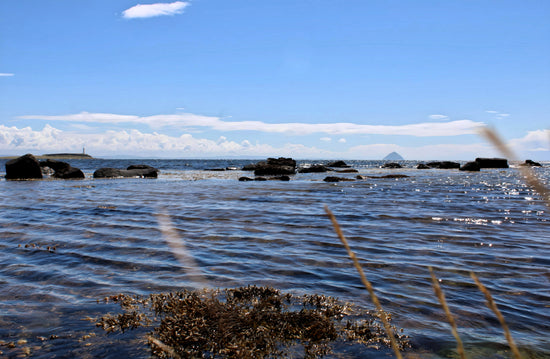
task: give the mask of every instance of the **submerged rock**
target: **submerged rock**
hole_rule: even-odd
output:
[[[54,160],[49,159],[40,162],[40,166],[44,169],[45,168],[50,168],[54,170],[53,177],[63,179],[81,179],[85,178],[84,173],[78,168],[73,167],[68,163],[61,161]]]
[[[396,169],[402,168],[402,167],[399,163],[393,162],[388,162],[390,163],[385,163],[385,164],[381,166],[381,168],[385,168]]]
[[[122,169],[110,168],[101,168],[95,171],[93,175],[94,178],[109,178],[130,177],[153,178],[158,178],[158,169],[150,166],[144,165],[134,165],[130,166],[126,170]]]
[[[323,165],[313,165],[309,167],[304,167],[299,169],[298,172],[301,173],[321,173],[326,172],[331,170],[327,167]]]
[[[451,161],[433,161],[426,164],[431,168],[444,169],[459,169],[460,167],[460,163]]]
[[[474,161],[470,162],[468,162],[463,165],[458,169],[461,171],[480,171],[480,167],[478,162]]]
[[[39,163],[37,159],[31,154],[27,154],[25,155],[11,160],[5,163],[6,174],[5,178],[8,179],[18,180],[21,179],[39,179],[43,178],[41,168]]]
[[[538,167],[542,167],[542,165],[540,163],[533,161],[529,159],[528,159],[523,163],[519,165],[522,166],[527,166]]]
[[[509,168],[508,162],[507,159],[501,158],[476,158],[475,161],[479,164],[480,168]]]
[[[327,164],[327,167],[345,168],[351,167],[344,162],[345,161],[340,160],[338,161],[334,161]]]
[[[324,178],[323,181],[328,182],[333,182],[350,181],[355,181],[355,179],[343,177],[329,176],[328,176]]]

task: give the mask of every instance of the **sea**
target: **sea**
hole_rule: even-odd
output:
[[[408,358],[458,358],[454,335],[432,286],[430,267],[441,286],[468,358],[513,358],[501,324],[470,276],[473,271],[491,294],[524,358],[550,358],[550,206],[526,184],[515,163],[509,169],[484,169],[479,172],[462,172],[455,169],[416,169],[417,161],[402,161],[402,169],[382,169],[380,161],[346,161],[356,173],[298,173],[286,181],[239,181],[240,176],[254,176],[241,167],[259,160],[127,159],[65,160],[86,174],[84,180],[5,181],[5,159],[0,161],[0,357],[69,358],[151,358],[144,330],[108,333],[95,326],[95,320],[106,313],[121,313],[119,305],[102,299],[118,294],[145,295],[185,289],[228,288],[252,285],[269,286],[298,295],[317,294],[333,296],[367,310],[375,307],[325,211],[325,206],[332,211],[385,311],[391,314],[392,324],[410,338],[411,348],[402,353]],[[160,169],[159,178],[94,179],[91,174],[100,167],[124,168],[133,164],[146,164]],[[328,358],[394,358],[391,349],[340,344]],[[542,162],[543,166],[531,169],[541,182],[550,187],[550,162]],[[323,160],[298,160],[298,167],[327,162]],[[324,182],[326,176],[346,177],[351,181]]]

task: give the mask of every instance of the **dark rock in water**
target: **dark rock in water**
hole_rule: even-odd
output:
[[[324,178],[323,181],[328,182],[332,182],[349,181],[355,181],[354,179],[342,177],[330,176],[328,176]]]
[[[31,154],[27,154],[25,155],[11,160],[5,163],[6,174],[5,179],[39,179],[43,178],[41,168],[39,163],[35,157]]]
[[[468,162],[463,165],[458,169],[461,171],[480,171],[480,167],[478,162],[474,161],[472,162]]]
[[[459,169],[460,167],[460,163],[456,162],[448,161],[433,161],[435,162],[431,162],[427,163],[428,166],[432,168],[445,169]]]
[[[480,168],[509,168],[508,164],[507,159],[499,158],[476,158],[475,161],[479,164]]]
[[[244,171],[254,171],[256,169],[256,165],[258,164],[255,163],[253,164],[249,164],[245,165],[242,169]]]
[[[330,162],[328,165],[327,163],[327,167],[344,168],[346,168],[351,167],[344,162],[345,161],[340,160],[338,161]]]
[[[50,159],[40,162],[40,166],[44,169],[45,168],[50,168],[54,170],[53,177],[57,178],[66,179],[81,179],[86,178],[84,174],[80,169],[72,167],[69,163],[64,162]]]
[[[259,176],[260,177],[255,177],[254,180],[257,181],[267,181],[267,178]]]
[[[101,168],[95,171],[93,175],[94,178],[106,178],[129,177],[158,178],[158,170],[152,167],[149,168],[137,168],[126,170],[122,169],[108,168]]]
[[[387,155],[387,156],[383,158],[383,160],[394,161],[403,161],[404,159],[401,155],[396,152],[391,152],[391,153]]]
[[[127,170],[141,169],[142,170],[148,169],[151,170],[151,169],[156,171],[159,172],[159,170],[151,166],[142,164],[138,164],[140,165],[131,165],[127,167]]]
[[[226,171],[226,169],[224,168],[210,168],[206,169],[203,170],[207,171]]]
[[[528,159],[523,163],[519,165],[522,166],[527,166],[542,167],[542,165],[540,163],[533,161],[529,159]]]
[[[269,158],[267,159],[267,163],[268,165],[279,166],[287,166],[291,167],[296,168],[296,162],[294,159],[290,158],[278,157],[280,158]]]
[[[368,178],[367,176],[361,175],[357,175],[355,178],[359,180],[363,180]]]
[[[338,170],[335,172],[340,173],[357,173],[358,171],[358,170],[350,168],[348,169]]]
[[[421,163],[417,165],[417,169],[430,169],[431,167],[423,163]]]
[[[323,165],[312,165],[314,166],[300,168],[298,171],[300,173],[320,173],[329,171],[331,170]]]
[[[382,168],[386,168],[397,169],[402,168],[402,167],[399,163],[391,162],[390,163],[386,163],[380,167]]]
[[[242,177],[241,177],[237,180],[245,182],[246,181],[254,181],[254,179],[249,177],[244,176]]]
[[[100,168],[93,173],[93,177],[96,178],[110,178],[123,177],[122,173],[120,169],[112,168]]]
[[[296,161],[290,158],[281,158],[283,157],[277,159],[273,158],[268,158],[267,162],[261,162],[257,163],[254,172],[256,176],[273,175],[275,176],[280,175],[288,175],[295,174],[296,170]]]

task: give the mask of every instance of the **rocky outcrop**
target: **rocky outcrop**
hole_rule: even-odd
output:
[[[298,170],[299,173],[321,173],[326,172],[331,170],[327,167],[323,165],[313,165],[308,167],[303,167]]]
[[[460,171],[480,171],[480,167],[478,162],[474,161],[472,161],[466,163],[459,168]]]
[[[261,162],[257,163],[253,173],[257,176],[265,176],[290,175],[295,174],[296,170],[296,161],[291,158],[283,158],[281,157],[276,159],[274,158],[268,158],[266,162]]]
[[[54,172],[52,176],[56,178],[65,179],[81,179],[86,178],[84,174],[80,169],[73,167],[68,163],[50,159],[48,159],[39,163],[43,170],[46,168],[51,168]]]
[[[94,178],[107,178],[128,177],[151,178],[157,178],[159,170],[153,167],[146,165],[131,165],[127,169],[105,168],[101,168],[95,171],[93,175]]]
[[[355,181],[355,179],[353,179],[349,178],[332,176],[328,176],[324,178],[323,181],[327,182],[331,182],[331,183],[335,182],[348,181]]]
[[[385,164],[381,166],[381,168],[385,168],[396,169],[402,168],[402,167],[399,163],[393,162],[388,162],[390,163],[385,163]]]
[[[431,168],[444,169],[459,169],[460,167],[460,163],[456,162],[448,161],[433,161],[435,162],[430,162],[426,164]]]
[[[351,168],[346,168],[348,169],[336,170],[337,173],[358,173],[359,171],[355,169]]]
[[[430,169],[431,167],[423,163],[419,163],[421,164],[418,164],[416,168],[419,169]]]
[[[5,178],[11,180],[35,179],[39,179],[43,178],[41,168],[39,163],[37,159],[31,154],[27,154],[25,155],[11,160],[5,163],[6,174]]]
[[[523,163],[519,165],[522,166],[527,166],[538,167],[542,167],[542,165],[540,163],[533,161],[529,159],[528,159]]]
[[[351,167],[344,162],[345,161],[340,160],[338,161],[334,161],[327,164],[327,167],[340,168],[346,168]]]
[[[509,168],[508,162],[507,159],[499,158],[476,158],[475,161],[479,164],[480,168]]]

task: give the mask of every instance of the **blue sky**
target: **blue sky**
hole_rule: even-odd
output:
[[[92,156],[129,156],[177,158],[290,156],[298,158],[378,159],[395,150],[407,159],[470,159],[498,154],[478,134],[479,126],[493,125],[522,159],[550,160],[550,1],[464,0],[381,0],[375,1],[243,0],[139,1],[121,0],[1,0],[0,5],[0,155],[82,151],[83,145]]]

